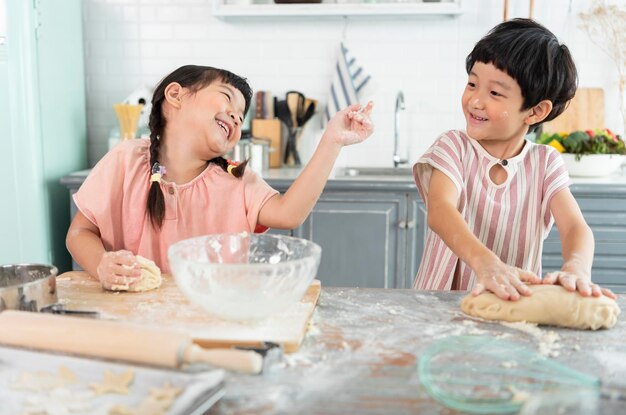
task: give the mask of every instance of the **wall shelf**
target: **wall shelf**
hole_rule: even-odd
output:
[[[342,17],[355,16],[374,17],[395,16],[399,17],[408,16],[430,16],[443,15],[454,16],[462,13],[461,0],[434,2],[371,3],[331,3],[265,4],[251,4],[247,5],[227,4],[222,0],[215,0],[214,5],[214,15],[221,18],[266,17],[306,17],[335,16]]]

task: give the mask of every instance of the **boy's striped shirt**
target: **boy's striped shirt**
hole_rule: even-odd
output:
[[[417,188],[424,203],[428,206],[428,190],[432,169],[440,170],[453,182],[458,192],[458,209],[476,237],[507,264],[541,275],[541,255],[544,241],[554,222],[548,206],[552,197],[570,184],[569,176],[559,153],[551,147],[526,141],[520,154],[510,159],[504,168],[508,174],[506,181],[498,186],[489,179],[489,169],[501,160],[490,155],[479,143],[460,131],[448,131],[439,137],[413,168]],[[458,259],[437,234],[428,228],[422,260],[414,284],[415,289],[451,290],[457,263],[460,277],[458,288],[465,290],[472,288],[475,280],[475,274],[469,266]]]

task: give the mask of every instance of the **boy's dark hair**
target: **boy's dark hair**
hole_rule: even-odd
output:
[[[150,137],[150,169],[158,162],[160,143],[160,138],[163,134],[166,122],[162,112],[162,105],[165,98],[165,89],[170,83],[175,82],[194,93],[218,80],[224,83],[231,85],[240,91],[244,97],[245,101],[244,118],[248,111],[252,97],[252,90],[245,79],[229,71],[206,66],[186,65],[177,69],[161,80],[154,92],[152,100],[152,107],[149,119]],[[151,182],[147,203],[147,212],[155,228],[161,229],[165,214],[165,206],[164,197],[158,182]],[[211,163],[216,163],[227,172],[228,166],[227,160],[222,157],[217,157],[207,161]],[[243,162],[231,170],[232,174],[236,177],[242,177],[247,162]]]
[[[552,101],[553,109],[542,122],[550,121],[562,113],[570,100],[574,97],[578,85],[577,71],[569,50],[564,44],[560,44],[555,35],[542,25],[530,19],[518,18],[499,24],[477,43],[466,59],[466,70],[468,75],[476,62],[490,63],[516,80],[520,87],[524,99],[521,110],[529,109],[546,99]],[[531,130],[541,124],[537,123],[531,126]]]

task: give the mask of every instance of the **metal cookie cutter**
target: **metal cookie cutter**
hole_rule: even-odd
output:
[[[233,348],[240,350],[244,350],[253,351],[259,354],[263,357],[263,367],[261,371],[261,374],[267,373],[271,368],[274,365],[282,360],[283,354],[283,349],[281,345],[277,343],[271,342],[263,342],[257,346],[236,346]]]
[[[87,317],[98,318],[99,316],[99,311],[77,310],[67,310],[63,304],[56,303],[47,306],[40,309],[40,312],[47,313],[65,315],[70,315],[83,317]]]

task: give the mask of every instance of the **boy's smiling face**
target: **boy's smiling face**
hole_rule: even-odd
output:
[[[522,110],[523,98],[520,86],[513,78],[490,63],[476,62],[469,74],[468,81],[462,97],[462,105],[467,125],[467,132],[470,137],[480,142],[489,151],[490,147],[494,147],[496,157],[500,157],[496,149],[506,143],[512,143],[522,139],[528,131],[529,123],[529,116],[533,113],[532,109]]]

